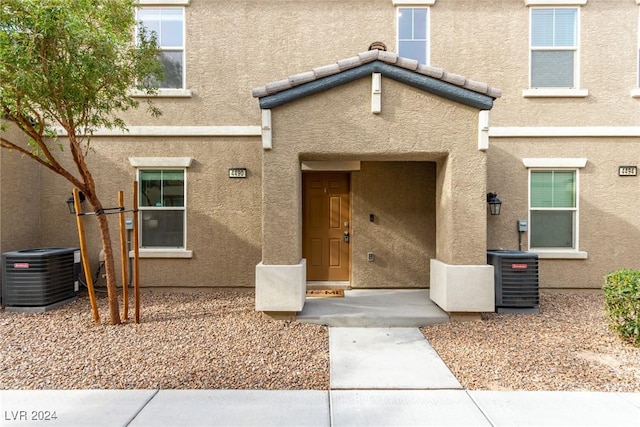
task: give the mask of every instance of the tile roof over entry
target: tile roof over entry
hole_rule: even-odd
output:
[[[501,96],[501,90],[484,83],[468,79],[460,75],[446,72],[442,69],[419,64],[416,60],[400,57],[394,53],[381,50],[370,50],[353,57],[343,59],[328,65],[317,67],[312,70],[287,77],[253,89],[251,94],[258,99],[262,109],[273,108],[303,97],[345,84],[376,72],[393,79],[445,98],[483,110],[492,109],[493,100]]]

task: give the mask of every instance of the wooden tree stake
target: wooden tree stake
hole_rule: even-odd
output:
[[[128,297],[128,254],[126,238],[126,230],[124,206],[124,193],[122,190],[118,192],[118,206],[124,210],[119,213],[119,226],[120,238],[121,260],[122,283],[123,295],[123,319],[128,320],[128,304],[129,306]]]
[[[133,244],[134,255],[133,270],[133,281],[135,305],[135,322],[140,324],[140,301],[139,278],[139,251],[138,214],[138,181],[134,181],[133,186]]]
[[[86,248],[86,242],[84,230],[81,213],[82,213],[79,197],[79,191],[77,188],[73,188],[74,207],[75,207],[81,254],[84,272],[94,320],[94,325],[98,326],[100,322],[98,309],[94,290],[92,274]]]

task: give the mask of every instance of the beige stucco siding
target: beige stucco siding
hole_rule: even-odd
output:
[[[186,75],[187,89],[192,90],[192,97],[187,99],[158,99],[157,103],[165,113],[161,119],[153,119],[141,112],[128,114],[127,124],[135,125],[258,125],[261,114],[251,94],[251,88],[296,72],[329,63],[366,50],[373,41],[382,40],[388,43],[391,49],[395,33],[395,12],[390,0],[315,1],[243,0],[227,0],[223,1],[193,0],[186,9],[186,51],[187,64]]]
[[[434,258],[436,254],[435,195],[435,183],[436,167],[434,162],[362,162],[361,170],[352,173],[352,228],[351,247],[352,265],[351,286],[368,288],[385,287],[426,287],[429,282],[429,259]],[[375,262],[367,261],[367,252],[374,252]],[[374,214],[374,220],[370,221],[369,214]]]
[[[501,216],[488,218],[488,247],[493,248],[518,249],[518,234],[516,230],[516,220],[528,218],[528,171],[521,159],[550,157],[587,158],[586,167],[579,169],[579,250],[587,252],[587,259],[581,260],[540,259],[540,284],[544,287],[564,288],[601,287],[605,273],[621,268],[640,268],[640,243],[637,238],[639,230],[638,215],[640,208],[640,177],[618,177],[618,165],[637,165],[640,154],[637,138],[576,138],[530,139],[493,139],[488,154],[488,189],[498,192],[503,203]],[[527,233],[523,234],[523,250],[528,248]]]
[[[36,163],[17,152],[11,152],[5,149],[0,149],[0,252],[4,252],[32,248],[40,246],[39,234],[40,230],[40,215],[42,203],[39,188],[40,178],[40,168]],[[26,138],[14,127],[5,121],[7,128],[3,133],[2,137],[19,144],[26,146]]]
[[[366,50],[371,41],[383,41],[392,52],[396,50],[396,12],[391,0],[320,1],[235,1],[211,2],[194,0],[186,9],[186,80],[193,97],[185,99],[157,99],[156,103],[163,109],[164,115],[158,119],[151,118],[142,111],[128,113],[126,121],[131,125],[259,125],[261,116],[249,89],[292,74],[330,63]],[[580,8],[579,31],[579,87],[590,91],[587,98],[524,98],[522,92],[529,87],[529,10],[522,0],[495,0],[490,2],[449,0],[438,0],[430,10],[430,65],[502,88],[503,94],[492,111],[491,125],[500,127],[531,126],[637,126],[640,115],[640,102],[629,94],[637,86],[638,6],[632,1],[590,1]],[[616,23],[603,31],[602,22]]]
[[[579,9],[579,88],[589,90],[588,98],[523,98],[522,91],[529,88],[529,37],[530,25],[529,8],[520,0],[464,1],[454,0],[438,0],[431,10],[431,64],[490,84],[503,90],[503,95],[496,103],[491,115],[491,126],[637,126],[640,122],[640,103],[630,95],[631,90],[638,87],[637,79],[638,67],[638,5],[633,1],[589,1]],[[603,22],[612,23],[603,31]]]
[[[106,207],[117,206],[117,192],[124,189],[127,208],[131,207],[132,184],[136,176],[128,157],[193,157],[193,163],[187,170],[187,249],[193,251],[193,259],[161,259],[145,258],[140,260],[142,286],[226,287],[254,285],[254,266],[260,261],[261,175],[259,138],[243,137],[219,138],[142,138],[120,137],[116,138],[96,138],[92,143],[93,150],[88,157],[101,199]],[[71,191],[71,186],[59,177],[48,174],[43,176],[42,192],[46,197],[47,206],[56,207],[48,212],[48,217],[42,227],[42,241],[47,245],[78,245],[74,217],[68,214],[64,201]],[[85,218],[90,255],[95,266],[100,248],[99,238],[94,218],[89,216]],[[229,167],[245,167],[249,170],[247,179],[230,179],[227,172]],[[117,218],[114,214],[110,219],[110,228],[116,254],[118,249]],[[85,201],[84,209],[91,209]]]

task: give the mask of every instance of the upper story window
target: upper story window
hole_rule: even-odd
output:
[[[636,52],[636,60],[637,68],[636,72],[637,76],[636,88],[630,93],[634,97],[640,97],[640,19],[637,29],[638,29],[638,42]],[[636,0],[636,4],[640,5],[640,0]]]
[[[398,46],[397,51],[399,56],[416,60],[421,64],[427,65],[429,62],[429,7],[397,7],[397,40]]]
[[[531,67],[530,76],[532,88],[575,88],[577,78],[576,74],[578,45],[577,38],[577,30],[578,8],[533,8],[531,12]]]
[[[183,7],[140,7],[137,11],[137,19],[150,31],[152,31],[156,34],[159,46],[161,50],[160,59],[164,66],[165,74],[163,81],[157,83],[158,88],[163,89],[185,89],[185,15]]]
[[[585,5],[587,0],[525,0],[525,5],[541,7],[530,7],[530,54],[529,89],[524,91],[523,96],[549,96],[584,97],[588,95],[588,91],[580,89],[579,73],[579,28],[580,8],[573,5]],[[552,4],[554,7],[542,7],[545,5]],[[555,5],[566,5],[556,7]]]

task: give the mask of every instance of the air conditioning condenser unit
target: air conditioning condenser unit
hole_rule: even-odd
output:
[[[38,248],[2,253],[2,304],[7,311],[26,312],[44,312],[64,304],[76,298],[78,287],[78,276],[80,272],[80,251],[76,248]]]

